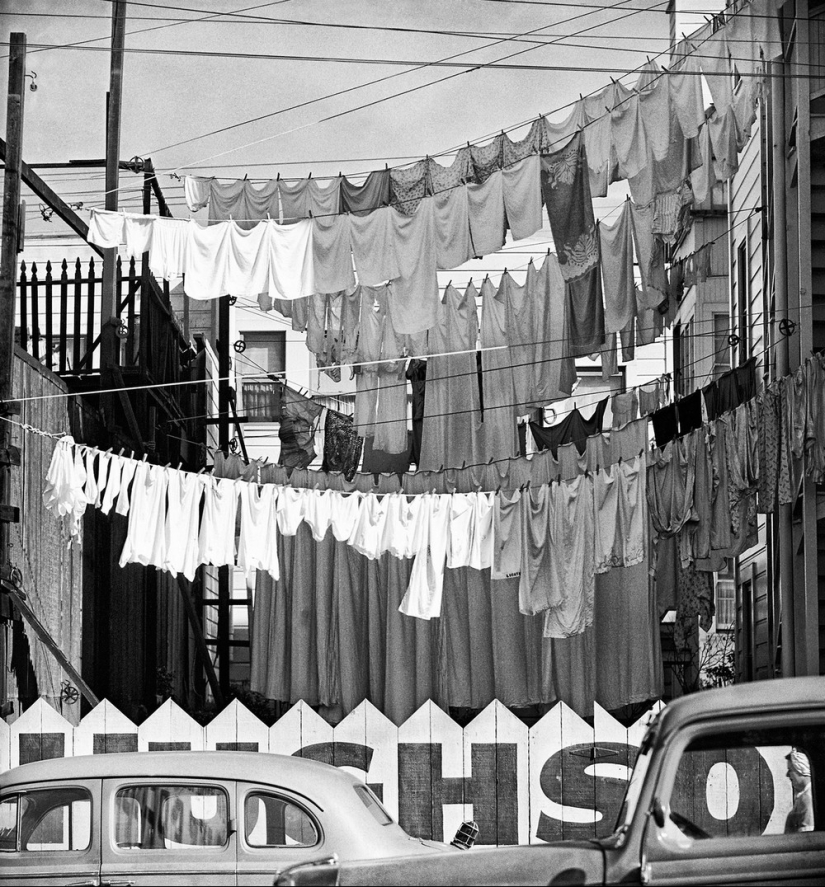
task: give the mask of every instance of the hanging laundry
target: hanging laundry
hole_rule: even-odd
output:
[[[621,394],[614,395],[611,400],[612,426],[613,429],[620,429],[630,422],[636,419],[638,414],[638,396],[636,390],[632,389],[631,391]]]
[[[390,201],[395,208],[406,215],[411,215],[416,212],[421,201],[428,193],[427,183],[428,179],[427,160],[420,160],[406,168],[394,168],[390,170]]]
[[[428,359],[422,438],[420,470],[433,470],[443,467],[454,467],[486,461],[485,428],[482,421],[476,351],[478,339],[477,294],[475,286],[471,282],[462,295],[451,284],[446,287],[438,321],[428,334],[428,349],[433,356]]]
[[[679,434],[679,416],[676,404],[669,404],[652,413],[650,417],[652,423],[656,444],[660,449],[663,448]]]
[[[503,580],[520,575],[524,542],[523,512],[520,500],[522,493],[516,489],[510,497],[502,492],[495,496],[493,527],[494,545],[492,571],[492,580]]]
[[[394,210],[389,207],[381,207],[367,214],[350,216],[350,235],[355,266],[360,285],[378,286],[386,281],[401,276],[395,248]]]
[[[684,435],[696,430],[700,428],[703,423],[702,408],[702,392],[698,390],[678,400],[678,404],[679,434]]]
[[[582,633],[593,621],[594,595],[595,591],[593,481],[591,475],[581,475],[574,480],[551,485],[554,496],[553,520],[550,529],[551,549],[558,573],[561,603],[545,612],[543,637],[566,638]]]
[[[463,185],[434,193],[433,197],[435,220],[437,263],[438,269],[443,270],[455,268],[473,258],[473,253],[470,232],[469,205],[467,189]]]
[[[445,166],[432,158],[427,158],[428,168],[428,174],[433,195],[437,195],[452,189],[456,189],[467,182],[472,180],[473,174],[472,160],[469,147],[463,147],[457,151],[453,160],[449,166]]]
[[[504,197],[504,179],[501,171],[496,170],[480,184],[470,184],[466,185],[468,204],[471,246],[474,257],[480,257],[499,251],[506,241],[507,220]]]
[[[427,361],[414,358],[408,364],[406,376],[411,385],[412,395],[412,445],[410,459],[418,468],[420,464],[421,444],[422,443],[426,385]]]
[[[396,256],[399,270],[399,278],[393,281],[389,307],[395,333],[412,335],[431,329],[438,319],[439,291],[436,270],[437,263],[434,204],[431,197],[421,201],[414,215],[406,216],[394,209],[389,210],[392,214]]]
[[[720,28],[708,37],[704,42],[700,43],[698,48],[694,47],[695,52],[708,85],[717,112],[724,115],[732,105],[732,76],[730,60],[730,53],[726,37],[726,28]]]
[[[312,237],[313,271],[316,288],[319,293],[334,293],[351,289],[356,285],[352,264],[352,246],[350,232],[350,217],[346,215],[326,215],[312,218]]]
[[[199,540],[198,536],[200,508],[206,481],[202,475],[178,471],[169,471],[167,494],[168,508],[165,521],[164,559],[161,568],[175,576],[179,573],[183,574],[190,582],[194,581],[199,564],[198,557]]]
[[[605,332],[610,333],[618,332],[627,328],[636,316],[635,287],[633,273],[633,255],[631,209],[627,200],[622,208],[617,221],[610,227],[599,222],[598,226],[605,315]]]
[[[501,173],[504,205],[506,216],[506,226],[511,231],[513,239],[517,240],[529,237],[542,227],[541,161],[537,153],[503,168]]]
[[[470,152],[475,182],[482,184],[497,171],[501,170],[503,163],[503,135],[498,135],[490,142],[485,145],[470,145]]]
[[[523,139],[515,141],[506,133],[501,133],[502,145],[502,169],[507,169],[530,155],[539,155],[544,149],[544,139],[545,131],[543,118],[538,118],[532,122],[528,131]]]
[[[70,436],[64,436],[57,442],[46,477],[46,481],[42,497],[44,505],[47,509],[55,511],[58,516],[69,516],[68,525],[72,540],[78,538],[80,533],[80,523],[88,502],[83,490],[86,480],[86,472],[77,450],[73,451],[74,439]]]
[[[642,287],[639,307],[645,309],[656,309],[667,297],[667,281],[664,268],[664,253],[661,243],[654,238],[652,229],[654,208],[653,204],[641,206],[631,202],[631,212],[633,240],[640,271]]]
[[[280,451],[278,464],[285,466],[288,470],[307,467],[316,456],[314,446],[315,426],[323,410],[322,406],[283,385],[281,393],[282,401],[282,419],[279,427]]]
[[[685,139],[692,139],[696,137],[705,119],[701,77],[699,75],[699,62],[694,54],[688,53],[677,59],[671,66],[667,80],[669,89],[671,108]]]
[[[374,437],[367,437],[364,441],[364,446],[361,473],[372,480],[368,487],[373,488],[376,477],[380,485],[382,477],[392,476],[391,489],[397,489],[398,483],[398,477],[408,471],[410,467],[410,451],[411,447],[409,443],[405,450],[395,454],[390,454],[382,450],[374,448]]]
[[[542,157],[542,188],[561,271],[567,285],[568,317],[570,342],[568,352],[569,356],[583,356],[598,350],[604,341],[604,309],[601,296],[600,276],[598,266],[598,243],[588,182],[586,160],[582,139],[579,134],[562,151]],[[578,281],[575,287],[570,286],[572,281]]]
[[[669,74],[654,62],[648,62],[640,74],[635,87],[639,94],[639,110],[644,130],[646,143],[655,161],[663,161],[667,156],[670,149],[670,125],[672,114],[670,99]]]
[[[413,544],[416,552],[408,588],[398,610],[405,615],[425,619],[437,618],[441,613],[441,609],[447,546],[449,537],[448,530],[451,496],[425,495],[420,506]]]
[[[523,535],[523,546],[521,558],[519,582],[519,611],[526,615],[534,615],[564,604],[565,596],[560,584],[561,578],[558,572],[559,559],[554,549],[555,511],[556,499],[552,485],[544,485],[533,490],[527,490],[520,496],[521,520]]]
[[[203,509],[199,531],[198,554],[198,563],[216,566],[230,566],[235,564],[235,535],[238,500],[238,481],[206,477],[204,481]],[[135,482],[138,483],[139,478],[136,472]]]
[[[733,108],[729,108],[723,112],[717,109],[707,120],[706,125],[709,131],[710,142],[713,153],[713,167],[715,179],[719,181],[726,181],[732,177],[739,167],[738,154],[738,140],[737,123]]]
[[[536,407],[541,407],[553,400],[570,395],[577,378],[574,358],[570,356],[567,344],[570,340],[568,306],[565,283],[555,254],[548,253],[541,267],[532,274],[532,266],[528,265],[527,285],[528,294],[533,306],[534,329],[533,338],[535,345],[532,359],[534,371],[535,398],[533,402]],[[515,363],[520,359],[530,362],[529,353],[519,358],[515,349],[510,349]],[[524,333],[521,341],[528,341]]]
[[[333,471],[341,471],[349,481],[353,478],[360,462],[363,443],[363,438],[358,435],[355,429],[352,417],[344,415],[328,408],[325,419],[325,433],[322,470],[326,472]]]
[[[237,564],[247,574],[258,569],[265,570],[276,580],[280,578],[280,571],[277,542],[277,498],[275,488],[271,485],[261,485],[248,483],[237,485],[240,496],[240,533],[238,545]]]
[[[355,184],[342,175],[340,185],[340,198],[341,212],[350,213],[355,216],[363,216],[390,204],[390,170],[371,171],[362,184]]]
[[[168,483],[168,473],[161,467],[141,462],[136,469],[132,491],[132,496],[126,540],[118,563],[122,567],[129,563],[162,566],[166,557],[165,546],[166,541],[165,528],[166,494]]]
[[[539,450],[550,449],[555,457],[559,447],[567,443],[574,443],[579,453],[585,452],[588,437],[602,432],[604,416],[609,398],[604,398],[597,403],[590,419],[585,419],[580,411],[575,407],[564,419],[550,427],[544,427],[534,422],[529,423],[532,435]]]
[[[646,135],[641,115],[640,98],[637,93],[628,93],[627,97],[621,100],[611,111],[610,117],[611,125],[611,137],[618,163],[619,174],[621,178],[633,178],[647,165],[648,151]]]
[[[340,195],[341,177],[333,177],[325,184],[312,177],[291,182],[280,179],[278,185],[281,208],[281,221],[285,224],[308,218],[328,217],[340,213]]]

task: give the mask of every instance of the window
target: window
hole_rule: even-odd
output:
[[[393,822],[392,818],[383,806],[372,790],[366,785],[354,786],[354,790],[371,814],[380,825],[387,825]]]
[[[674,347],[675,381],[676,395],[685,396],[693,392],[694,380],[694,356],[693,321],[692,319],[683,324],[677,324],[674,329]]]
[[[286,331],[270,331],[268,332],[245,332],[241,333],[246,348],[241,354],[237,355],[236,368],[242,375],[265,375],[269,373],[285,373]]]
[[[734,627],[735,619],[736,592],[735,581],[731,579],[716,578],[716,624],[717,630],[730,630]]]
[[[821,726],[788,726],[756,729],[704,736],[693,740],[681,756],[670,799],[669,820],[661,836],[667,844],[667,830],[675,826],[682,835],[675,833],[677,841],[686,837],[698,841],[720,838],[742,838],[825,830],[825,729]]]
[[[311,816],[294,802],[275,795],[255,792],[247,796],[244,810],[246,843],[253,847],[310,847],[319,843],[319,832]]]
[[[87,850],[91,842],[91,797],[84,788],[62,788],[27,792],[4,798],[0,804],[0,851],[59,852]]]
[[[727,314],[713,313],[713,364],[712,377],[714,381],[730,369],[730,348],[728,340],[730,332],[730,321]]]
[[[742,241],[737,248],[735,304],[736,335],[740,338],[737,347],[737,361],[740,365],[745,363],[750,355],[750,305],[749,266],[747,250],[747,241]]]
[[[228,806],[226,794],[221,788],[190,785],[177,786],[141,785],[118,790],[115,803],[115,843],[119,848],[138,850],[187,849],[194,847],[203,848],[219,848],[226,845],[228,838]]]
[[[241,377],[240,382],[241,408],[251,421],[281,421],[280,384],[264,377],[268,374],[285,374],[285,358],[286,338],[284,330],[258,333],[248,332],[242,334],[246,349],[237,355],[236,368]]]

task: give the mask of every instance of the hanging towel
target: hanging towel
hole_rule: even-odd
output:
[[[426,160],[421,160],[406,168],[393,168],[390,172],[390,196],[391,204],[398,210],[406,215],[411,215],[415,213],[421,200],[428,193],[427,182],[428,173]]]
[[[191,212],[195,212],[208,205],[211,195],[211,187],[214,180],[213,177],[184,176],[184,191],[186,203],[188,208]]]
[[[472,161],[474,179],[478,184],[482,184],[495,172],[501,169],[503,153],[503,135],[499,135],[486,145],[470,145],[470,153]]]
[[[428,158],[428,173],[433,195],[437,195],[472,180],[473,173],[472,160],[469,147],[463,147],[456,154],[451,165],[445,166],[432,158]]]
[[[398,278],[400,273],[395,246],[394,217],[395,211],[389,207],[382,207],[366,214],[353,214],[350,219],[350,234],[355,266],[360,284],[370,286],[378,286],[388,280]]]
[[[504,245],[506,238],[506,215],[505,211],[503,173],[498,170],[487,176],[482,184],[470,184],[466,186],[468,199],[470,232],[473,255],[479,257],[496,252]]]
[[[438,319],[439,291],[436,271],[437,265],[436,233],[433,198],[424,198],[415,213],[409,217],[391,208],[399,276],[393,280],[389,308],[395,332],[401,335],[412,335],[431,329]]]
[[[281,219],[283,223],[289,223],[302,219],[329,216],[340,212],[340,193],[341,177],[336,177],[324,184],[316,179],[309,178],[293,182],[279,180],[278,184],[281,207]]]
[[[282,418],[279,428],[279,435],[281,446],[278,464],[284,466],[289,470],[307,467],[315,457],[314,440],[316,424],[323,410],[322,406],[285,386],[282,390]]]
[[[631,323],[636,313],[633,259],[632,225],[629,202],[626,201],[616,222],[611,227],[600,223],[598,227],[604,300],[605,331],[609,333],[618,332],[627,328]]]
[[[317,291],[321,293],[333,293],[352,289],[355,285],[352,260],[352,250],[350,234],[350,217],[346,215],[331,215],[312,218],[312,245],[314,276]]]
[[[696,51],[702,71],[706,79],[717,113],[725,114],[732,105],[732,79],[729,48],[727,42],[725,28],[721,28],[700,44]]]
[[[695,138],[705,118],[705,112],[702,91],[702,82],[699,73],[699,62],[694,54],[687,54],[673,64],[667,79],[670,96],[670,104],[685,139]]]
[[[567,281],[580,277],[598,264],[598,253],[595,225],[584,151],[581,134],[577,134],[563,150],[543,156],[541,174],[543,196],[563,277]]]
[[[452,269],[472,259],[473,255],[470,232],[468,193],[466,188],[462,185],[434,194],[432,199],[434,204],[437,259],[437,269],[442,270]]]
[[[502,133],[502,150],[503,170],[511,166],[531,155],[537,155],[542,153],[544,137],[544,123],[541,117],[532,122],[529,130],[523,139],[516,141],[512,140],[507,133]]]
[[[232,219],[243,229],[250,229],[258,222],[269,218],[277,222],[281,219],[279,204],[278,182],[272,180],[265,182],[259,187],[245,179],[226,183],[220,183],[213,179],[211,183],[211,192],[209,200],[209,224]]]
[[[542,227],[542,203],[540,170],[541,166],[539,154],[533,154],[509,167],[505,167],[501,172],[502,179],[504,204],[506,215],[506,225],[510,230],[515,241],[531,236]]]
[[[390,202],[390,174],[389,170],[372,171],[362,184],[354,184],[345,177],[341,177],[340,188],[340,202],[341,212],[347,212],[361,216],[368,214],[382,207],[387,207]]]

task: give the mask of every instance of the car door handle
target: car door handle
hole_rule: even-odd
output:
[[[128,880],[101,880],[100,883],[101,887],[132,887],[135,882]]]

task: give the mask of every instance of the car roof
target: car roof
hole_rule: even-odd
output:
[[[662,737],[685,723],[730,715],[764,714],[791,709],[813,709],[825,706],[825,677],[798,677],[793,678],[762,680],[719,689],[697,692],[670,702],[662,711],[658,722]]]
[[[330,765],[299,757],[258,752],[210,751],[174,751],[103,754],[51,759],[22,765],[0,775],[0,788],[26,783],[70,779],[118,778],[126,777],[141,778],[163,777],[169,779],[183,778],[218,779],[265,782],[286,787],[292,782],[304,793],[322,787],[326,791],[343,790],[360,782],[350,774]]]

